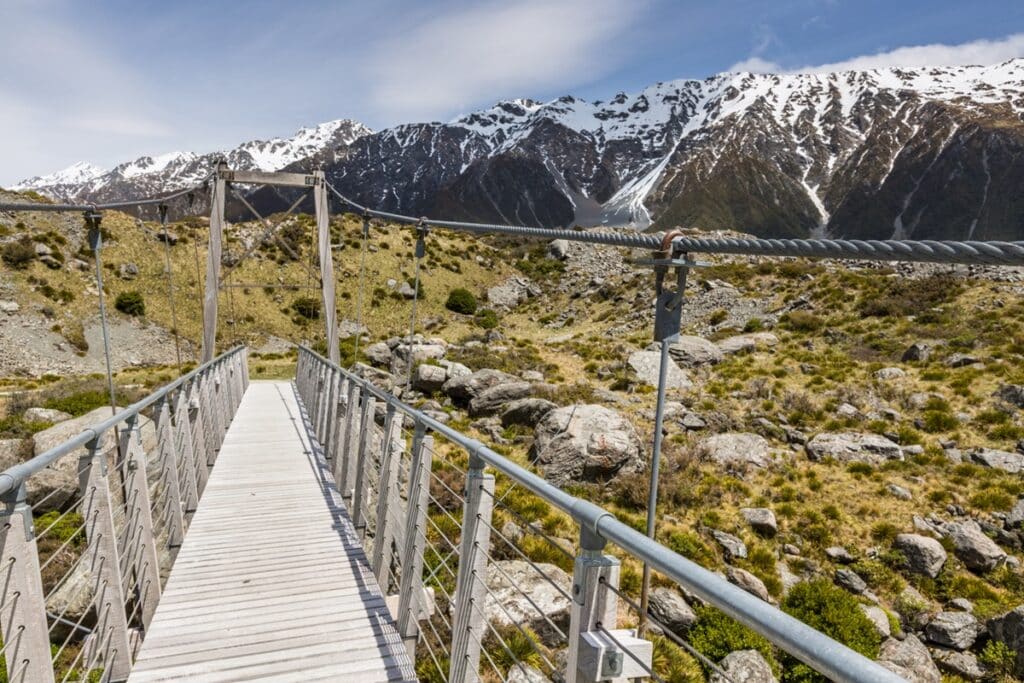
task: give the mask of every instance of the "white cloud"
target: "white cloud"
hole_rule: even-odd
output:
[[[633,18],[646,3],[623,0],[505,0],[451,12],[421,23],[373,50],[374,56],[366,70],[371,102],[385,117],[408,120],[458,108],[466,108],[494,98],[496,93],[512,96],[525,96],[551,88],[568,88],[596,80],[623,57],[627,48],[620,36],[629,30]]]
[[[954,45],[938,44],[902,47],[870,55],[859,56],[836,62],[785,70],[780,64],[763,58],[757,54],[730,67],[727,71],[748,71],[756,73],[818,73],[898,67],[912,68],[918,67],[973,65],[985,65],[998,63],[1015,58],[1024,58],[1024,33],[1017,33],[998,40],[978,40]]]

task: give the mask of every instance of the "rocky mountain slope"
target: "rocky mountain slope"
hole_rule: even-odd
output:
[[[362,204],[409,214],[550,226],[597,224],[742,230],[764,236],[827,235],[852,238],[1017,239],[1024,237],[1024,207],[1018,189],[1024,179],[1024,59],[990,66],[874,70],[825,74],[721,74],[702,80],[675,80],[595,103],[568,96],[545,103],[513,99],[444,123],[412,123],[369,134],[359,124],[334,122],[298,135],[307,142],[248,143],[228,154],[228,162],[243,167],[307,168],[323,162],[333,183]],[[136,160],[104,174],[81,164],[51,177],[24,181],[21,185],[61,199],[114,199],[134,192],[175,187],[203,176],[215,155],[174,155]],[[281,208],[289,199],[273,191],[260,195],[261,210]],[[305,158],[314,149],[331,149],[312,160]],[[277,144],[289,153],[261,151]]]

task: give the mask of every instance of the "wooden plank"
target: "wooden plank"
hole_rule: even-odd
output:
[[[323,680],[368,681],[415,681],[414,667],[403,646],[352,523],[334,487],[332,473],[309,439],[292,385],[284,382],[252,382],[226,435],[129,680],[134,683],[157,681],[298,681]]]

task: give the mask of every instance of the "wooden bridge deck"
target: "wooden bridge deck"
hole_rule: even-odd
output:
[[[328,469],[313,451],[291,383],[253,381],[247,391],[225,439],[200,504],[179,553],[129,680],[134,683],[157,681],[360,681],[415,680],[414,669],[397,632],[347,513],[332,486]]]

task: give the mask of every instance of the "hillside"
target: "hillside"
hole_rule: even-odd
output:
[[[180,154],[135,160],[106,173],[78,164],[52,178],[34,178],[18,184],[63,199],[102,201],[174,189],[203,178],[220,155],[239,168],[307,170],[323,164],[331,182],[356,201],[379,209],[417,215],[547,226],[606,224],[661,228],[675,226],[738,230],[763,236],[1012,240],[1024,238],[1019,188],[1024,179],[1019,159],[1024,148],[1024,59],[994,65],[873,70],[818,74],[723,73],[701,80],[672,80],[591,103],[569,95],[544,103],[523,99],[504,101],[445,123],[408,123],[372,133],[352,121],[338,121],[302,131],[293,140],[247,143],[230,152],[204,155]],[[260,190],[255,200],[261,211],[283,210],[291,201],[286,192]]]
[[[825,621],[818,627],[898,667],[916,653],[916,664],[899,672],[922,681],[973,680],[1024,675],[1023,662],[1014,663],[1012,615],[1004,629],[1002,615],[1024,603],[1023,549],[1024,399],[1024,277],[1018,269],[893,265],[783,259],[718,258],[692,275],[681,341],[672,348],[677,384],[669,393],[658,539],[766,599],[796,611],[795,587],[811,585],[838,604],[851,621]],[[430,234],[419,320],[425,335],[413,391],[402,396],[427,410],[642,528],[654,401],[650,375],[652,275],[628,264],[628,251],[568,244],[561,259],[549,256],[548,245],[466,237],[438,230]],[[4,311],[13,300],[19,309],[0,316],[4,373],[94,372],[97,343],[89,338],[96,303],[76,217],[3,217],[3,253],[25,233],[52,252],[0,270]],[[303,318],[306,271],[277,247],[266,246],[231,276],[240,287],[221,297],[221,344],[253,344],[252,377],[289,376],[295,360],[279,339],[323,342],[318,320]],[[111,241],[104,254],[110,302],[126,291],[140,291],[147,309],[141,318],[112,311],[116,343],[141,333],[159,335],[159,342],[138,343],[138,361],[154,367],[127,368],[117,375],[122,396],[165,382],[175,374],[163,255],[155,224],[110,211],[103,220]],[[411,275],[413,238],[407,227],[374,226],[365,304],[367,332],[359,351],[362,371],[399,388],[405,381],[403,335],[411,307],[400,286]],[[105,401],[99,378],[9,378],[10,398],[2,436],[18,440],[48,426],[25,417],[31,404],[85,411]],[[570,411],[581,411],[623,434],[628,447],[617,461],[575,471],[570,448],[547,449],[553,426]],[[181,334],[198,340],[195,253],[203,260],[202,218],[174,223],[171,249]],[[665,610],[687,598],[695,616],[679,631],[717,659],[746,642],[794,681],[799,671],[769,646],[730,637],[713,614],[655,578]],[[349,215],[334,221],[341,318],[354,319],[359,222]],[[430,378],[453,364],[507,374],[500,401],[492,404],[447,391]],[[520,492],[508,504],[571,546],[571,527]],[[282,233],[304,260],[310,258],[311,219],[291,218]],[[659,651],[678,665],[671,681],[704,680],[697,664],[660,640]],[[494,314],[460,314],[445,309],[446,297],[461,286]],[[226,263],[262,230],[256,224],[238,224],[229,229]],[[626,559],[622,586],[634,593],[641,567]],[[543,543],[525,547],[536,562],[560,563]],[[73,350],[82,323],[90,346],[82,365]],[[508,402],[512,396],[533,402],[534,412],[515,413]],[[341,343],[345,362],[352,361],[353,339]],[[66,346],[58,356],[37,340]],[[36,364],[11,358],[28,349]],[[435,523],[443,528],[445,511],[437,509]]]

